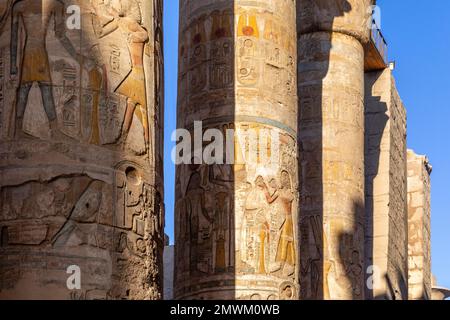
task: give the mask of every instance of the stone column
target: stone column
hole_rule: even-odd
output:
[[[408,300],[407,288],[408,268],[407,263],[408,245],[407,172],[406,123],[406,111],[398,93],[391,70],[385,69],[380,71],[366,72],[365,77],[366,86],[365,99],[365,132],[366,140],[365,153],[366,197],[366,268],[367,272],[366,277],[368,283],[373,283],[372,287],[366,286],[366,299],[383,299]]]
[[[162,106],[161,1],[125,0],[111,2],[99,0],[27,0],[9,1],[0,4],[0,230],[0,299],[159,299],[162,295],[163,208],[162,203],[161,144]]]
[[[367,0],[297,0],[298,54],[299,134],[301,174],[300,228],[301,240],[300,250],[301,272],[301,299],[364,299],[364,102],[364,53],[363,44],[368,41],[372,0]]]
[[[202,130],[194,130],[194,121],[202,121],[203,129],[235,130],[236,135],[227,135],[227,151],[234,148],[227,164],[207,164],[196,156],[194,165],[178,165],[176,183],[176,219],[175,298],[187,299],[294,299],[298,297],[298,279],[299,269],[297,243],[298,236],[297,227],[297,132],[295,1],[290,0],[253,2],[233,0],[181,0],[178,127],[202,134]]]
[[[427,157],[418,155],[412,150],[408,150],[408,256],[409,276],[408,280],[409,300],[430,300],[432,296],[431,252],[431,184],[430,177],[432,168]]]

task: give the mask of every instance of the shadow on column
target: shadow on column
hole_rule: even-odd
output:
[[[191,132],[192,139],[191,143],[194,153],[191,159],[193,164],[176,165],[175,242],[174,299],[210,300],[225,299],[233,300],[235,296],[235,233],[234,229],[235,201],[235,172],[233,164],[206,164],[202,152],[207,153],[208,146],[222,142],[213,137],[210,142],[195,145],[194,139],[201,141],[199,134],[203,135],[207,129],[217,129],[227,138],[226,131],[235,129],[235,110],[234,67],[235,63],[234,26],[234,1],[223,1],[212,6],[196,5],[194,1],[180,1],[180,45],[179,84],[177,120],[177,128],[184,128]],[[194,122],[201,121],[202,130],[195,130]],[[213,152],[210,157],[220,157]],[[197,155],[194,151],[202,149]]]
[[[324,251],[328,248],[327,239],[324,239],[324,229],[323,150],[324,146],[322,138],[324,133],[323,120],[323,105],[331,101],[324,101],[324,80],[329,71],[329,64],[332,45],[332,34],[331,30],[335,18],[343,16],[352,10],[352,6],[347,0],[317,1],[299,0],[297,4],[298,54],[299,136],[299,146],[300,164],[299,177],[301,198],[299,218],[301,239],[300,244],[300,300],[315,300],[330,299],[330,295],[326,273],[331,266],[325,266]],[[325,10],[332,16],[326,18],[327,23],[322,23],[318,21]],[[354,212],[361,212],[363,204],[355,204]],[[340,248],[345,245],[342,241]],[[304,21],[308,25],[301,25]]]
[[[396,150],[393,141],[396,128],[395,124],[400,121],[395,113],[396,106],[392,105],[389,113],[387,102],[381,101],[382,97],[372,95],[372,91],[377,91],[381,89],[374,89],[378,82],[382,81],[384,70],[366,73],[365,116],[365,186],[366,190],[365,219],[365,283],[366,299],[385,300],[394,300],[408,297],[407,281],[404,274],[399,268],[396,249],[391,243],[394,237],[402,237],[395,225],[395,214],[397,214],[396,200],[391,190],[398,191],[399,187],[395,178],[401,173],[394,171],[396,167],[393,163],[398,161],[395,160]],[[375,178],[385,184],[379,186],[375,185]],[[381,266],[376,264],[381,260],[385,264]],[[386,132],[389,120],[390,131]],[[382,272],[378,275],[380,267]],[[376,285],[381,285],[377,290]]]
[[[383,300],[387,298],[386,296],[380,297],[375,297],[374,292],[375,288],[367,286],[370,281],[370,277],[377,276],[372,273],[366,272],[374,266],[374,222],[375,215],[374,211],[375,197],[374,181],[379,173],[380,166],[381,146],[384,132],[389,119],[386,113],[388,110],[386,103],[382,102],[380,97],[375,97],[368,93],[372,91],[371,84],[366,84],[365,111],[365,126],[366,130],[365,135],[365,205],[365,262],[364,270],[366,282],[365,287],[366,299],[379,299]],[[382,275],[386,280],[391,292],[393,289],[390,281],[386,275]]]

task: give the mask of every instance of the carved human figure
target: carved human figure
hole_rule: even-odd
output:
[[[262,207],[262,210],[257,210],[255,218],[259,240],[259,246],[258,273],[263,274],[267,274],[266,261],[266,249],[269,245],[270,239],[270,225],[268,221],[267,214],[265,207]],[[264,180],[263,176],[258,176],[255,182],[256,187],[259,192],[268,199],[267,187]]]
[[[91,126],[91,131],[89,139],[89,143],[91,144],[100,145],[100,137],[99,116],[100,94],[101,88],[106,89],[106,85],[103,83],[106,79],[105,75],[106,73],[104,65],[103,68],[103,73],[96,68],[91,69],[88,74],[89,78],[89,89],[92,90],[93,95],[92,98]]]
[[[285,269],[286,264],[289,268],[286,271],[288,275],[292,275],[294,273],[295,259],[294,225],[292,214],[292,205],[295,198],[294,194],[292,190],[290,175],[287,171],[282,171],[281,176],[281,188],[275,191],[273,195],[270,195],[267,186],[265,186],[265,191],[266,197],[269,203],[273,203],[276,201],[280,201],[284,212],[284,221],[280,228],[280,233],[275,261],[276,263],[270,272],[274,272]]]
[[[99,18],[101,28],[98,32],[100,37],[104,37],[119,29],[126,38],[127,44],[131,59],[131,71],[114,91],[128,98],[126,111],[122,131],[122,141],[126,140],[132,124],[133,117],[135,114],[143,126],[144,132],[144,137],[147,150],[149,149],[150,135],[148,119],[146,83],[144,64],[144,47],[149,38],[147,30],[141,25],[142,21],[142,14],[137,0],[113,0],[96,7],[95,11]]]
[[[358,251],[354,250],[351,255],[351,259],[346,269],[346,272],[350,279],[352,283],[352,288],[354,297],[359,297],[361,294],[361,288],[360,283],[362,280],[363,273],[363,269],[360,263],[360,254]]]
[[[203,188],[201,185],[201,177],[199,172],[196,171],[191,174],[186,193],[186,213],[189,218],[189,232],[190,264],[190,272],[198,272],[199,250],[199,233],[203,219],[212,224],[213,222],[209,216],[205,208],[205,193]]]
[[[91,105],[90,126],[90,130],[89,135],[86,140],[89,144],[99,145],[101,144],[100,129],[100,114],[99,110],[102,95],[107,96],[108,90],[107,78],[108,78],[106,65],[103,60],[103,56],[100,50],[100,43],[96,33],[97,27],[100,23],[99,18],[95,13],[95,8],[98,7],[98,0],[86,1],[86,11],[90,13],[90,19],[82,19],[83,44],[82,48],[82,52],[88,52],[87,56],[89,56],[88,60],[90,64],[90,69],[87,74],[88,78],[87,94],[85,97]],[[87,59],[85,55],[83,58],[83,62]]]
[[[47,51],[46,38],[51,19],[54,18],[54,26],[55,34],[63,46],[72,57],[80,62],[80,56],[75,49],[65,34],[64,4],[57,0],[20,0],[14,3],[12,10],[11,51],[11,70],[10,68],[11,80],[15,83],[19,78],[19,87],[17,96],[16,111],[16,135],[21,133],[25,111],[30,91],[34,82],[39,85],[46,114],[49,121],[52,137],[58,137],[59,133],[57,123],[57,117],[54,99],[52,89],[52,82],[49,59]],[[19,46],[19,29],[21,21],[26,34],[23,50],[23,57],[18,58]]]
[[[232,217],[233,203],[230,193],[233,189],[234,185],[234,175],[233,166],[229,164],[211,164],[199,169],[203,172],[203,177],[202,181],[207,191],[211,190],[215,192],[214,197],[210,202],[214,204],[212,210],[213,214],[212,231],[211,239],[213,240],[214,272],[224,272],[226,268],[231,266],[231,251],[232,246],[230,242],[232,238],[232,230],[230,227],[233,223]],[[226,126],[222,127],[225,133]],[[228,254],[225,252],[228,248]],[[224,153],[224,158],[227,156]]]
[[[309,239],[309,233],[312,233],[313,239],[311,244],[312,244],[314,248],[304,248],[310,252],[311,257],[309,257],[307,261],[301,261],[301,276],[310,278],[308,279],[309,289],[305,285],[301,290],[306,294],[307,292],[314,299],[318,299],[319,295],[319,289],[321,278],[321,263],[323,255],[323,248],[326,248],[327,239],[325,234],[321,231],[320,218],[316,216],[305,217],[305,222],[303,223],[302,236]],[[328,272],[332,269],[330,265],[324,264],[324,287],[328,288]],[[325,295],[328,290],[326,289]],[[322,247],[322,241],[324,245]]]

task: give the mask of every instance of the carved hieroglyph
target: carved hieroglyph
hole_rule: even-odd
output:
[[[193,121],[203,121],[203,129],[216,128],[224,132],[228,129],[236,129],[234,164],[199,165],[182,165],[177,168],[176,187],[176,209],[175,298],[188,299],[298,299],[298,277],[299,273],[297,215],[298,209],[297,154],[296,134],[297,128],[295,1],[289,0],[251,2],[243,1],[183,0],[181,3],[178,127],[193,130]],[[276,133],[276,143],[261,147],[253,155],[251,145],[244,136],[264,131]],[[272,145],[280,145],[277,160],[269,163],[262,161],[259,155],[264,151],[268,154],[274,152]]]
[[[0,228],[1,232],[0,255],[0,298],[117,299],[156,299],[161,297],[163,233],[163,218],[161,169],[162,73],[161,1],[121,0],[7,0],[0,5]],[[69,290],[66,285],[67,269],[71,264],[81,268],[81,290]],[[77,27],[78,10],[81,16],[81,25]]]
[[[302,299],[364,299],[364,93],[364,52],[362,44],[369,39],[370,0],[297,0],[298,52],[299,135],[301,172],[300,229],[301,238],[300,251],[301,272],[300,283]]]

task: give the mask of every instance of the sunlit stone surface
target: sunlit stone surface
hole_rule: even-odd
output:
[[[147,0],[82,1],[33,0],[3,1],[0,6],[0,204],[0,298],[51,299],[159,299],[162,294],[163,207],[162,194],[162,38],[161,34],[162,2]],[[65,272],[73,265],[81,276],[81,286],[71,277],[78,274]]]

